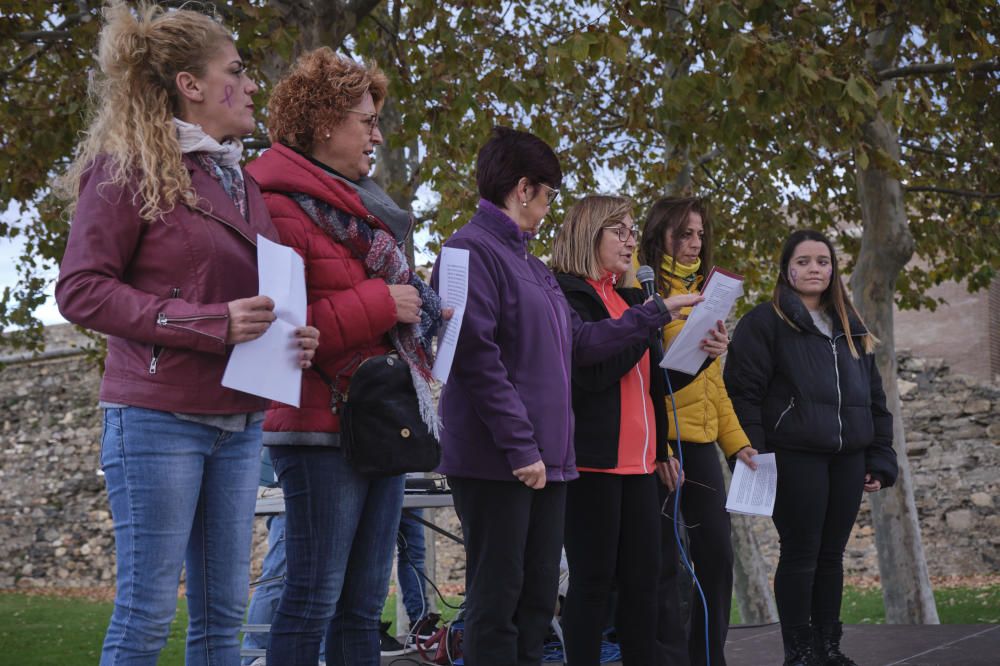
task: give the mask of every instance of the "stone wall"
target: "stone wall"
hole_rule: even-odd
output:
[[[80,343],[67,327],[54,327],[47,357],[32,360],[0,355],[0,456],[0,588],[106,588],[114,583],[112,523],[99,470],[100,414],[96,405],[99,375],[95,365],[72,346]],[[1000,516],[996,511],[1000,492],[1000,385],[976,382],[951,373],[942,362],[901,355],[900,385],[918,508],[931,576],[994,574],[1000,569]],[[867,500],[848,547],[847,570],[853,575],[873,575],[877,568]],[[465,570],[459,546],[438,536],[437,580],[452,587],[462,582]],[[773,571],[777,545],[769,519],[756,519],[756,529]],[[264,549],[263,521],[258,521],[255,560],[257,568]],[[436,519],[457,531],[454,511],[438,509]]]

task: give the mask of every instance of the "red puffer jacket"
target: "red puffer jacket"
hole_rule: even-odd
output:
[[[387,333],[396,322],[395,304],[384,280],[368,278],[363,263],[352,255],[348,248],[335,241],[316,225],[289,194],[300,193],[316,198],[350,214],[377,222],[352,188],[286,146],[276,144],[246,167],[259,184],[282,243],[295,249],[305,261],[308,312],[306,321],[320,330],[320,339],[314,362],[329,377],[336,378],[340,391],[344,391],[357,364],[365,358],[389,351]],[[300,409],[272,402],[264,424],[264,442],[269,445],[304,444],[337,445],[339,438],[330,434],[340,432],[339,417],[330,410],[330,390],[317,372],[304,371]]]

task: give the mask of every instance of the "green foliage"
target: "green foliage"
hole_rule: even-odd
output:
[[[775,257],[791,227],[810,225],[838,237],[850,262],[857,252],[861,218],[855,176],[858,167],[884,169],[906,185],[905,202],[919,262],[907,267],[897,284],[897,299],[903,307],[932,307],[925,290],[947,279],[966,280],[971,288],[984,287],[1000,268],[1000,189],[998,59],[1000,55],[1000,8],[990,0],[915,0],[794,3],[756,0],[605,0],[587,3],[534,0],[385,0],[358,22],[346,43],[352,55],[376,59],[391,76],[390,93],[402,116],[389,141],[407,161],[405,182],[392,184],[410,197],[422,186],[419,213],[432,233],[431,252],[469,217],[478,199],[473,175],[476,152],[495,123],[530,129],[556,147],[566,175],[563,192],[535,248],[545,254],[563,208],[587,192],[616,190],[636,199],[640,219],[651,202],[667,193],[709,196],[717,226],[717,262],[746,275],[752,299],[770,292]],[[0,73],[5,85],[0,121],[5,146],[0,163],[11,177],[0,184],[0,206],[16,201],[33,211],[0,232],[27,240],[20,286],[8,290],[0,307],[0,327],[29,324],[40,285],[31,266],[49,267],[60,257],[68,223],[45,197],[49,180],[66,164],[83,121],[84,83],[97,29],[96,0],[82,3],[30,1],[0,22]],[[337,47],[341,38],[310,19],[279,12],[280,3],[238,1],[225,6],[240,43],[271,77],[281,72],[281,62],[324,35]],[[889,14],[899,22],[898,50],[885,54],[885,71],[869,65],[867,38]],[[868,144],[861,129],[879,113],[897,131],[902,153],[893,156]],[[77,17],[60,37],[25,39],[27,31],[53,30],[64,16]],[[934,63],[943,71],[885,73],[893,68]]]

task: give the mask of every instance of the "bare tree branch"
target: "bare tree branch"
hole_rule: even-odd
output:
[[[26,66],[29,65],[61,41],[58,39],[45,39],[43,45],[37,47],[0,74],[0,84],[4,83],[13,75]],[[78,14],[67,16],[51,33],[64,33],[68,36],[70,27],[89,21],[95,16],[87,11],[82,11]],[[32,39],[27,41],[36,41]]]
[[[952,152],[936,149],[929,148],[915,144],[903,141],[900,141],[900,145],[905,148],[918,152],[946,157],[954,159],[960,159],[958,155]]]
[[[55,41],[68,38],[72,33],[67,30],[37,30],[23,32],[15,34],[15,39],[19,41]]]
[[[943,63],[923,63],[885,69],[876,73],[876,77],[880,80],[885,80],[910,76],[919,76],[927,74],[950,73],[960,70],[971,72],[990,72],[1000,70],[1000,60],[992,59],[966,66],[962,63],[951,62]]]
[[[904,188],[906,192],[927,192],[944,194],[969,198],[992,199],[1000,199],[1000,193],[988,193],[931,186],[908,186]]]

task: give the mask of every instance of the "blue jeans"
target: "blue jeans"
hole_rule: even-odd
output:
[[[428,610],[425,580],[425,539],[424,526],[412,518],[409,511],[419,518],[423,518],[423,509],[410,509],[402,512],[397,537],[397,575],[401,596],[411,625],[427,614]]]
[[[313,666],[318,660],[320,639],[326,631],[326,661],[332,666],[377,666],[380,662],[379,622],[388,586],[403,495],[404,476],[369,478],[357,474],[344,459],[339,449],[315,446],[270,446],[272,461],[282,487],[285,501],[287,576],[272,626],[267,658],[268,666]]]
[[[177,604],[177,593],[182,566],[186,569],[189,616],[185,661],[188,666],[239,664],[239,631],[248,592],[249,562],[261,440],[260,423],[249,426],[244,432],[234,433],[180,419],[167,412],[131,407],[106,409],[101,457],[115,529],[117,568],[117,593],[100,665],[156,665],[160,650],[164,647]]]

